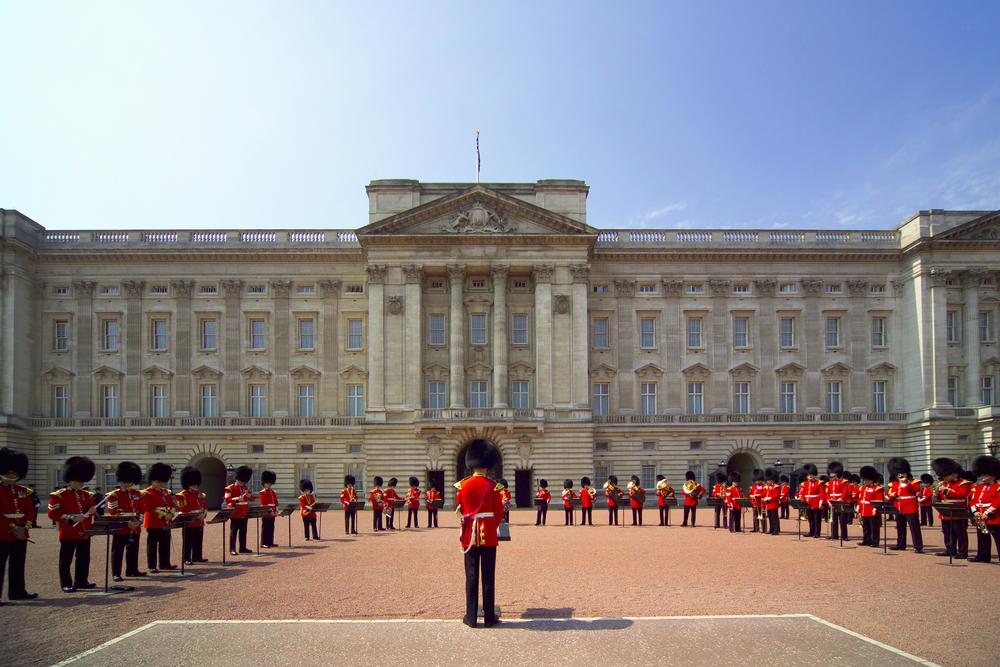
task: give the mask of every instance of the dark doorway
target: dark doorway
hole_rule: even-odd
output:
[[[206,503],[209,509],[219,509],[222,504],[227,477],[226,467],[220,459],[212,456],[207,456],[191,463],[202,473],[201,491],[206,495]]]
[[[429,470],[426,472],[427,478],[427,484],[426,489],[435,488],[441,492],[441,496],[447,504],[448,500],[448,494],[444,484],[445,478],[444,470]]]
[[[471,475],[473,471],[465,466],[465,456],[468,445],[467,444],[458,451],[456,463],[456,481],[459,481]],[[497,465],[487,472],[487,476],[496,481],[502,478],[502,458],[498,455]]]
[[[746,493],[752,483],[752,477],[753,471],[757,466],[756,461],[752,454],[744,451],[734,454],[727,462],[726,469],[727,473],[735,472],[739,472],[741,476],[740,488]]]
[[[533,471],[530,469],[519,469],[515,471],[515,481],[514,498],[516,507],[520,508],[531,507],[534,495],[532,481],[532,475]]]

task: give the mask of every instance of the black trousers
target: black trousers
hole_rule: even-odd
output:
[[[636,525],[641,526],[643,525],[642,521],[643,507],[637,508],[632,508],[632,525]]]
[[[90,539],[82,540],[68,540],[60,541],[59,564],[59,573],[61,586],[65,588],[74,586],[81,587],[88,582],[90,562]],[[70,572],[70,565],[75,556],[75,565],[73,577]]]
[[[881,517],[877,516],[861,517],[862,530],[863,536],[861,544],[876,547],[879,545],[881,525]]]
[[[967,521],[963,519],[957,520],[942,520],[941,523],[944,536],[946,551],[955,557],[960,558],[967,558],[968,548]]]
[[[987,524],[988,531],[987,535],[982,533],[977,528],[976,532],[977,540],[977,552],[976,561],[990,562],[992,557],[991,548],[991,541],[996,544],[999,556],[1000,554],[1000,524]]]
[[[841,534],[844,540],[848,540],[848,534],[847,527],[851,514],[848,512],[838,512],[834,511],[832,515],[831,528],[831,539],[840,539]]]
[[[790,503],[785,502],[780,505],[780,519],[790,519]]]
[[[477,621],[480,583],[480,577],[482,582],[482,597],[484,613],[484,622],[490,623],[496,620],[495,613],[495,581],[496,547],[472,547],[464,555],[466,586],[466,612],[464,620],[474,625]]]
[[[728,509],[720,505],[714,508],[715,512],[715,529],[720,527],[727,528],[728,526]]]
[[[544,505],[538,506],[536,516],[536,526],[541,525],[545,525],[547,516],[548,504]]]
[[[357,510],[348,509],[344,511],[344,516],[345,534],[357,534]],[[313,534],[313,539],[319,539],[315,529],[316,520],[312,518]]]
[[[112,558],[111,567],[112,574],[116,576],[122,576],[122,570],[123,558],[125,561],[125,572],[128,574],[135,574],[138,570],[139,534],[133,532],[127,535],[116,534],[112,536],[111,551]]]
[[[775,508],[766,510],[767,521],[769,528],[769,534],[774,535],[780,535],[779,509]]]
[[[808,521],[809,525],[809,532],[807,536],[812,537],[821,537],[822,529],[823,508],[819,508],[817,509],[811,509],[807,510]]]
[[[900,550],[907,549],[906,529],[908,525],[914,548],[919,551],[923,549],[922,535],[919,523],[918,514],[915,513],[911,514],[897,514],[896,519],[896,545]]]
[[[760,508],[751,506],[750,510],[752,514],[753,523],[751,532],[760,532],[762,529],[761,511]]]
[[[247,529],[248,519],[245,517],[238,519],[231,519],[230,522],[229,548],[231,553],[237,550],[237,539],[240,551],[246,551]]]
[[[373,508],[373,531],[379,531],[383,530],[383,510],[380,508]]]
[[[568,508],[564,508],[564,525],[574,525],[574,511],[572,507]]]
[[[407,513],[407,523],[406,527],[409,528],[411,527],[411,521],[414,528],[419,528],[419,520],[418,516],[419,512],[418,508],[408,508]]]
[[[688,526],[688,520],[690,514],[691,526],[696,525],[696,506],[690,506],[685,505],[684,510],[682,526]]]
[[[934,526],[933,510],[933,506],[920,506],[920,526]]]
[[[608,525],[618,525],[618,506],[608,506]]]
[[[275,546],[274,539],[275,525],[276,519],[272,518],[261,518],[262,525],[261,534],[261,546]]]
[[[170,564],[171,531],[166,528],[149,528],[147,531],[147,542],[146,546],[147,566],[150,569],[157,569],[157,556],[159,560],[159,569],[167,568]]]
[[[317,528],[317,516],[311,517],[303,517],[303,521],[304,535],[306,540],[310,540],[310,529],[311,531],[311,539],[319,539]],[[347,520],[347,515],[351,513],[349,511],[345,513],[345,524]]]
[[[592,507],[582,507],[581,512],[581,520],[580,525],[593,525],[592,520]]]
[[[8,585],[8,595],[10,599],[26,595],[25,571],[27,540],[17,540],[13,541],[0,541],[0,596],[2,596],[4,578],[9,570]]]
[[[194,527],[187,526],[182,529],[183,547],[182,559],[186,562],[197,562],[203,559],[203,548],[204,526]]]
[[[741,526],[742,510],[731,510],[729,513],[729,520],[728,527],[730,531],[736,533],[741,531]]]
[[[432,521],[433,523],[433,527],[438,527],[438,520],[437,516],[438,512],[436,509],[427,509],[427,526],[432,528]]]

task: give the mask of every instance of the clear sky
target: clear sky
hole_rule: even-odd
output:
[[[380,177],[462,182],[475,179],[473,131],[481,128],[483,182],[577,177],[590,183],[589,222],[598,227],[890,228],[919,208],[1000,209],[1000,2],[847,2],[451,2],[27,2],[0,0],[0,207],[17,209],[49,228],[354,228],[367,223],[366,182]]]

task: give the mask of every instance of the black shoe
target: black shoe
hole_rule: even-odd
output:
[[[193,561],[187,560],[188,561],[184,561],[184,565],[187,566],[191,566],[194,564]]]
[[[250,554],[254,553],[253,550],[240,548],[239,553],[244,554]]]
[[[915,547],[914,552],[918,554],[922,554],[924,553],[923,549],[918,549],[916,548]]]
[[[204,563],[209,562],[209,559],[201,558],[200,559],[196,559],[196,561],[194,562],[200,563]]]
[[[231,551],[230,554],[232,556],[236,556],[239,554],[235,551]]]
[[[895,551],[902,551],[906,549],[907,548],[903,547],[896,545],[898,546],[889,547],[888,550]]]
[[[32,600],[36,599],[39,595],[36,593],[29,593],[25,592],[20,594],[8,597],[13,601]]]
[[[465,618],[463,618],[462,622],[466,625],[471,628],[477,628],[477,622],[474,620],[470,621],[469,619]]]
[[[160,572],[160,570],[156,568],[148,568],[148,572],[152,574],[159,574]]]
[[[137,571],[135,572],[127,572],[126,571],[125,576],[130,578],[143,577],[147,576],[145,572]]]
[[[97,584],[92,582],[86,582],[86,583],[78,585],[74,588],[81,589],[95,589],[97,586]]]
[[[262,545],[261,546],[262,549],[267,549],[271,548],[271,546],[266,544]]]
[[[71,587],[64,587],[66,586],[62,587],[62,591],[65,593],[73,593],[77,592],[77,588],[75,587],[69,586]]]
[[[171,571],[173,570],[177,570],[179,566],[175,565],[169,564],[162,567],[160,568],[163,570]]]
[[[358,531],[355,530],[350,533],[353,535],[357,535],[359,534]]]
[[[956,558],[960,560],[967,560],[968,558],[968,554],[959,554]]]
[[[306,536],[305,541],[311,541],[311,538],[307,537]]]
[[[497,618],[492,618],[494,619],[484,620],[483,627],[488,628],[493,627],[501,623],[501,620]]]
[[[112,581],[117,582],[123,582],[124,578],[120,575],[113,575],[112,577]]]

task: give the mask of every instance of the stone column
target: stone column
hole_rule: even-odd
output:
[[[712,370],[711,387],[708,399],[711,414],[723,414],[732,412],[733,401],[730,386],[729,370],[733,341],[731,330],[732,326],[727,306],[728,298],[731,293],[731,280],[713,279],[707,282],[712,298],[712,313],[711,332],[707,341],[708,359]]]
[[[572,399],[575,408],[586,409],[590,407],[589,394],[588,306],[589,265],[584,264],[570,266],[570,270],[573,282],[572,287]]]
[[[534,266],[535,304],[536,380],[536,406],[543,408],[551,408],[553,404],[552,369],[552,301],[551,284],[555,268],[551,265],[544,264]]]
[[[930,271],[931,311],[931,322],[932,364],[931,368],[932,388],[932,402],[931,407],[945,407],[949,405],[947,397],[947,371],[948,373],[946,320],[947,304],[947,280],[954,276],[952,272],[943,270],[933,267]]]
[[[508,392],[508,348],[507,305],[506,301],[509,267],[505,265],[492,265],[491,270],[494,291],[493,310],[493,337],[492,341],[493,357],[493,407],[506,409],[509,405]]]
[[[623,414],[634,414],[635,380],[634,356],[636,347],[634,331],[635,325],[634,297],[637,281],[629,279],[618,279],[614,281],[617,307],[618,338],[617,342],[618,360],[617,378],[618,382],[618,410]],[[609,405],[609,410],[613,413],[613,407]]]
[[[966,363],[964,397],[964,406],[976,406],[981,405],[981,362],[979,332],[979,306],[978,291],[979,279],[986,274],[983,269],[971,269],[964,275],[964,308],[963,329],[964,349]]]
[[[753,280],[754,290],[758,298],[759,309],[757,325],[758,329],[757,346],[759,350],[759,356],[761,372],[756,375],[756,397],[751,402],[758,412],[770,412],[777,411],[776,378],[774,371],[777,365],[777,353],[780,343],[776,325],[774,298],[777,281],[772,279]]]
[[[273,357],[274,361],[273,376],[273,389],[274,394],[272,414],[277,417],[289,416],[290,389],[289,362],[293,337],[296,333],[291,332],[290,312],[290,301],[289,296],[292,282],[285,280],[270,281],[270,286],[274,307],[274,344]]]
[[[342,284],[340,280],[323,280],[318,283],[323,301],[322,348],[320,354],[320,369],[322,373],[322,383],[321,392],[318,398],[318,415],[323,416],[337,416],[339,409],[339,371],[338,367],[339,351],[339,297]]]
[[[404,302],[404,371],[404,404],[410,409],[419,409],[422,404],[422,352],[423,348],[422,333],[422,290],[424,275],[422,265],[406,265],[402,267],[405,281]]]
[[[191,334],[191,301],[194,285],[194,281],[184,280],[171,281],[175,302],[174,341],[175,358],[175,380],[173,385],[175,414],[179,412],[185,415],[198,414],[197,408],[191,402],[191,381],[192,351],[197,342],[198,333]]]
[[[449,348],[449,358],[450,372],[449,376],[450,398],[450,407],[455,408],[465,408],[465,384],[464,360],[465,356],[464,326],[464,287],[465,269],[464,265],[448,265],[447,269],[450,283],[450,304],[449,319],[450,325]]]
[[[31,316],[33,321],[31,360],[30,368],[33,375],[39,379],[34,384],[30,399],[31,414],[41,416],[48,412],[48,398],[45,394],[46,383],[40,381],[40,373],[46,369],[42,368],[43,345],[46,345],[44,315],[48,286],[46,282],[41,280],[36,280],[33,285],[34,289],[34,297],[31,302],[32,310]],[[3,293],[5,282],[2,270],[0,272],[0,312],[5,320],[8,316],[3,309]],[[7,391],[0,389],[0,396],[4,397],[2,404],[6,406],[6,400],[12,399],[11,392],[14,388],[13,379],[10,378]],[[0,341],[14,340],[13,336],[8,337],[0,328]],[[0,372],[0,381],[8,381]],[[5,407],[3,411],[10,415],[12,411],[8,412]],[[0,345],[1,352],[6,342]],[[4,363],[0,361],[0,369]]]
[[[385,329],[384,320],[384,281],[387,268],[383,265],[368,265],[366,269],[368,276],[368,354],[367,359],[368,369],[368,394],[366,408],[366,417],[380,422],[385,419],[384,352]]]
[[[664,331],[664,346],[661,356],[662,364],[667,380],[663,389],[665,400],[662,412],[667,413],[683,413],[686,409],[686,379],[680,374],[683,357],[686,346],[686,323],[681,312],[680,297],[684,288],[684,280],[672,278],[661,278],[661,288],[665,299],[664,320],[661,327]]]
[[[847,351],[851,361],[850,386],[850,406],[845,404],[844,411],[849,411],[850,407],[864,407],[867,411],[872,409],[871,388],[867,370],[869,355],[871,348],[871,325],[865,305],[865,299],[869,289],[867,280],[858,279],[846,281],[849,295],[847,322],[849,329],[847,341],[848,347]],[[886,395],[887,408],[891,405],[890,396]]]
[[[143,320],[142,299],[145,282],[141,281],[124,281],[123,286],[126,293],[125,344],[124,412],[123,417],[136,417],[142,413],[142,388],[141,377]]]
[[[241,333],[241,300],[243,285],[243,280],[224,280],[222,284],[224,295],[224,322],[221,328],[225,335],[220,342],[224,348],[222,356],[223,368],[223,416],[239,416],[243,403],[240,388],[240,363],[243,340]]]
[[[82,417],[89,417],[93,414],[92,395],[94,352],[93,325],[93,301],[96,283],[92,281],[74,281],[72,285],[78,302],[76,317],[76,371],[73,403],[76,407],[75,416]]]
[[[805,294],[804,328],[805,336],[798,336],[799,349],[804,348],[806,369],[803,375],[802,400],[803,412],[811,408],[825,410],[820,366],[825,346],[825,334],[818,307],[818,299],[823,287],[822,281],[817,279],[802,279],[801,285]]]

